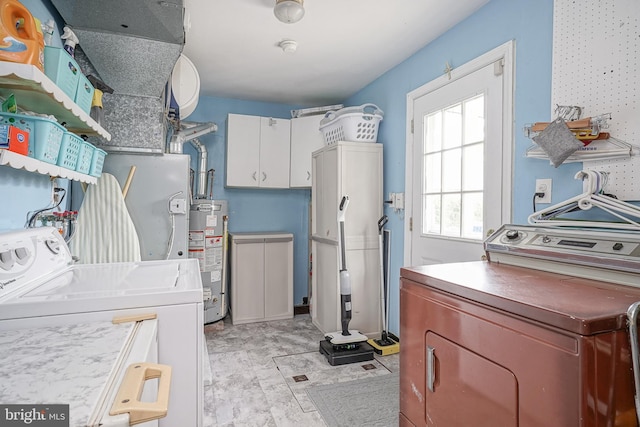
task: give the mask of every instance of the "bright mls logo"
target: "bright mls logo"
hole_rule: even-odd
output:
[[[42,405],[19,405],[14,404],[10,405],[0,405],[0,427],[27,426],[54,427],[69,427],[69,405],[64,404]]]

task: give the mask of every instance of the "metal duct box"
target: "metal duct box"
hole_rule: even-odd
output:
[[[183,8],[183,0],[158,1],[154,0],[51,0],[67,24],[71,26],[78,37],[83,51],[96,69],[103,81],[120,94],[160,97],[184,45]]]
[[[97,137],[90,137],[89,141],[110,152],[117,151],[145,153],[163,153],[165,148],[165,132],[163,126],[164,103],[158,98],[112,94],[104,94],[103,98],[104,112],[104,127],[109,129],[112,137],[110,141]]]

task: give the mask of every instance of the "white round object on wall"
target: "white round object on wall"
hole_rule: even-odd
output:
[[[200,88],[200,82],[199,75],[195,66],[184,54],[181,54],[178,59],[173,69],[171,80],[172,92],[174,98],[178,104],[180,111],[180,119],[182,120],[189,116],[195,109],[198,103]]]

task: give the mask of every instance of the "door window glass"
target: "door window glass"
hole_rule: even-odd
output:
[[[480,94],[425,115],[423,119],[424,131],[423,168],[424,174],[422,194],[423,200],[422,233],[427,234],[478,240],[483,239],[483,201],[485,124],[485,95]]]

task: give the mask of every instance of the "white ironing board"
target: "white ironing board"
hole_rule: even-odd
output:
[[[134,225],[129,215],[119,183],[112,174],[103,173],[95,185],[89,186],[78,214],[78,227],[71,244],[72,255],[79,257],[79,263],[87,264],[94,263],[123,262],[133,262],[141,260],[139,239]]]

